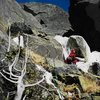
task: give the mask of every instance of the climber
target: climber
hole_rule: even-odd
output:
[[[76,64],[78,62],[86,62],[84,58],[78,57],[77,53],[77,49],[72,49],[70,53],[67,55],[66,59],[64,59],[64,62],[68,64]]]
[[[76,49],[72,49],[67,58],[65,59],[64,60],[65,63],[70,64],[76,64],[76,62],[80,61],[75,57],[77,56],[76,53]]]

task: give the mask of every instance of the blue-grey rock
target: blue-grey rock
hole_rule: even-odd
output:
[[[40,23],[43,27],[42,31],[47,33],[50,34],[50,33],[54,34],[58,34],[62,35],[70,29],[70,24],[68,19],[69,17],[68,13],[64,11],[58,7],[54,5],[50,4],[36,3],[30,2],[32,3],[29,3],[21,4],[22,8],[27,12],[33,15]]]

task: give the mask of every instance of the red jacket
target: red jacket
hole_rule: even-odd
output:
[[[73,64],[71,63],[76,64],[77,61],[78,63],[78,60],[76,58],[77,54],[76,56],[76,50],[74,49],[72,49],[68,57],[66,57],[68,58],[63,61],[66,63],[71,64]]]

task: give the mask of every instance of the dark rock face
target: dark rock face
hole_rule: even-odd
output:
[[[61,9],[56,6],[50,4],[34,3],[28,3],[24,4],[21,4],[22,8],[27,12],[31,14],[36,17],[36,18],[40,23],[43,27],[43,31],[49,33],[62,34],[66,32],[70,29],[70,24],[68,20],[68,13],[65,12]]]
[[[90,66],[89,71],[90,72],[93,74],[100,76],[100,64],[98,63],[94,63]]]
[[[92,50],[96,50],[100,51],[100,47],[98,43],[100,43],[100,20],[99,22],[100,18],[100,4],[99,0],[81,0],[83,1],[79,0],[70,0],[70,5],[71,3],[69,10],[69,15],[70,15],[69,19],[73,29],[74,29],[75,32],[69,32],[68,36],[69,35],[76,34],[83,36],[85,38],[91,49]]]
[[[11,33],[14,33],[12,34],[17,35],[15,34],[19,32],[22,33],[33,34],[32,30],[31,30],[30,26],[29,26],[24,23],[16,22],[12,24],[11,25],[10,29]]]

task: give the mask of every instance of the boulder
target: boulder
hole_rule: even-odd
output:
[[[62,54],[62,49],[60,45],[61,44],[58,44],[55,40],[53,36],[47,36],[47,39],[36,36],[35,36],[30,37],[29,35],[29,43],[28,43],[30,50],[35,52],[35,53],[40,55],[46,59],[48,64],[54,67],[61,67],[65,66],[65,62],[64,64]]]
[[[65,60],[67,56],[68,57],[71,51],[71,50],[75,49],[77,54],[76,53],[77,57],[85,58],[86,62],[87,61],[89,60],[90,52],[91,54],[90,48],[85,40],[82,36],[76,35],[72,35],[69,37],[63,37],[59,35],[57,35],[56,37],[55,35],[55,40],[59,42],[61,44],[63,53],[64,57],[65,55]]]
[[[2,31],[7,31],[8,26],[14,22],[25,22],[28,26],[29,24],[31,28],[37,27],[35,28],[42,28],[42,27],[38,21],[37,21],[35,17],[28,13],[22,10],[22,9],[18,3],[14,0],[7,0],[3,1],[5,0],[0,0],[0,29],[2,29]]]
[[[21,5],[24,10],[30,14],[32,14],[40,23],[43,27],[42,31],[47,33],[49,34],[53,33],[51,34],[59,34],[63,35],[63,33],[67,32],[70,28],[70,24],[68,18],[69,17],[68,13],[63,11],[63,10],[56,6],[51,4],[35,3],[31,2],[33,3],[29,3],[21,4]]]
[[[96,62],[95,62],[89,67],[88,71],[93,74],[99,76],[100,76],[100,64]]]
[[[87,43],[82,36],[74,35],[72,35],[71,37],[70,35],[66,48],[71,49],[69,50],[76,49],[77,51],[77,56],[79,57],[86,58],[84,59],[88,61],[89,60],[89,56],[91,52],[90,49],[90,48]]]

